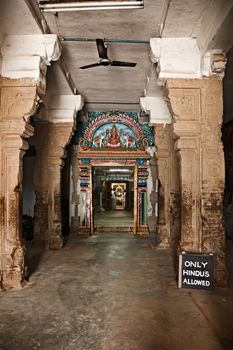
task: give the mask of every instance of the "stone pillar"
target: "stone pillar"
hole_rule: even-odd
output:
[[[46,246],[48,245],[48,169],[48,140],[49,122],[36,120],[35,131],[35,141],[36,151],[35,170],[34,178],[35,190],[35,194],[34,221],[34,242],[39,245]]]
[[[72,152],[71,162],[72,176],[72,183],[71,204],[72,209],[71,218],[71,232],[78,232],[79,226],[79,214],[78,210],[79,202],[79,190],[78,186],[79,174],[79,158],[78,160],[79,145],[73,145]]]
[[[181,232],[180,249],[191,252],[214,253],[216,258],[216,281],[220,284],[225,284],[226,280],[225,259],[225,239],[223,223],[223,211],[222,207],[224,184],[224,161],[223,146],[221,140],[222,106],[222,81],[214,78],[208,78],[204,79],[168,79],[166,85],[168,89],[168,95],[175,120],[174,127],[174,132],[177,137],[176,147],[178,151],[180,160],[181,200],[182,200],[181,217]]]
[[[226,63],[224,50],[204,52],[208,45],[206,39],[204,46],[200,40],[198,45],[196,38],[185,37],[187,38],[152,38],[150,42],[152,62],[156,63],[157,84],[167,87],[174,122],[173,126],[174,134],[177,139],[175,146],[179,159],[179,172],[181,191],[181,232],[180,249],[192,252],[215,253],[216,271],[215,277],[218,283],[223,285],[226,281],[225,258],[225,242],[223,224],[222,204],[224,180],[224,163],[223,150],[220,133],[222,118],[222,79],[224,75],[224,68]]]
[[[157,148],[156,157],[157,155],[159,186],[159,217],[157,229],[157,239],[158,247],[163,248],[168,248],[175,247],[178,241],[179,231],[179,223],[180,217],[179,212],[180,202],[179,183],[178,160],[174,151],[174,147],[173,130],[172,132],[173,125],[169,124],[165,126],[161,124],[157,124],[155,127],[155,140]]]
[[[63,160],[66,155],[65,147],[70,143],[73,132],[75,128],[77,111],[83,107],[83,101],[80,95],[55,95],[50,98],[46,111],[38,117],[36,128],[36,136],[37,147],[39,151],[37,155],[36,167],[38,172],[35,178],[36,194],[35,221],[35,238],[51,249],[58,249],[63,246],[62,225],[61,196],[61,168],[63,164]],[[41,220],[43,220],[43,225],[41,226]]]
[[[149,116],[150,124],[154,125],[155,135],[155,144],[157,150],[154,159],[152,158],[150,162],[156,162],[158,166],[159,189],[158,194],[152,193],[152,200],[154,197],[154,204],[158,201],[158,222],[156,222],[156,241],[158,248],[168,248],[174,246],[174,240],[175,238],[174,233],[171,228],[171,204],[174,202],[171,200],[172,192],[171,186],[172,182],[172,179],[178,176],[177,172],[173,171],[173,175],[171,178],[172,166],[172,152],[173,151],[171,135],[172,135],[171,128],[172,118],[166,102],[163,95],[163,88],[158,86],[153,90],[158,96],[148,96],[140,98],[140,103],[141,107]],[[152,80],[153,85],[157,83]]]
[[[22,159],[24,152],[27,148],[26,138],[33,136],[33,128],[25,121],[36,111],[37,99],[37,95],[35,82],[30,79],[12,79],[1,78],[0,83],[1,106],[0,115],[0,147],[1,151],[0,156],[0,169],[1,177],[0,188],[1,202],[0,225],[0,289],[6,289],[14,287],[19,288],[24,278],[24,258],[25,250],[22,238],[22,224],[21,222],[22,210],[21,206],[22,202]]]
[[[1,101],[0,118],[0,147],[1,151],[0,156],[0,166],[1,180],[0,187],[1,203],[0,226],[0,289],[19,288],[23,282],[24,276],[24,255],[25,251],[22,236],[22,225],[21,221],[22,211],[22,159],[24,152],[27,148],[26,138],[33,136],[33,127],[28,123],[28,119],[35,113],[39,100],[45,92],[45,79],[47,66],[51,60],[55,60],[59,58],[60,54],[56,35],[21,35],[17,36],[11,35],[6,37],[1,49],[1,59],[2,57],[0,88]]]
[[[61,204],[61,173],[62,159],[65,155],[65,147],[70,141],[72,134],[74,123],[65,123],[49,123],[48,142],[48,166],[47,170],[48,178],[48,220],[49,242],[49,249],[58,249],[63,246],[62,227]]]

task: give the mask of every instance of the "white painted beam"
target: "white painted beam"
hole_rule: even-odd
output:
[[[41,75],[45,76],[47,67],[51,61],[55,61],[59,59],[61,52],[61,50],[57,36],[53,34],[49,34],[47,35],[8,35],[5,39],[1,49],[2,61],[2,76],[14,79],[19,78],[33,78],[37,80],[41,78]]]
[[[74,122],[75,117],[78,110],[81,110],[84,104],[84,100],[82,96],[83,95],[52,95],[54,96],[50,96],[46,110],[46,120],[52,123],[59,123]]]
[[[151,61],[157,63],[157,68],[158,78],[157,82],[160,86],[166,79],[173,78],[184,78],[191,79],[214,75],[223,78],[226,61],[224,53],[220,50],[213,50],[202,54],[197,45],[196,39],[188,37],[188,38],[150,38],[151,56]]]
[[[196,40],[192,38],[151,38],[150,41],[151,53],[151,57],[152,61],[157,63],[158,67],[159,79],[174,78],[196,78],[201,76],[201,55],[196,43]]]
[[[166,102],[163,97],[152,97],[148,96],[146,97],[141,97],[140,100],[141,109],[147,113],[149,113],[150,123],[151,125],[160,124],[171,124],[172,122],[172,118]]]

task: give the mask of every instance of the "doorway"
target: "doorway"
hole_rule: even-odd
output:
[[[133,231],[134,221],[136,220],[135,215],[135,171],[133,166],[111,166],[101,165],[99,166],[93,166],[92,173],[92,190],[93,226],[94,232],[109,231],[113,229],[116,231],[128,232]]]

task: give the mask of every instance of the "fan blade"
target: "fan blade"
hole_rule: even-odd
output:
[[[96,39],[97,48],[99,56],[102,59],[108,59],[107,53],[107,49],[104,45],[104,41],[101,39]]]
[[[112,61],[111,64],[111,66],[131,67],[135,67],[137,63],[128,62],[120,61]]]
[[[99,63],[95,63],[93,64],[87,65],[80,67],[80,69],[84,69],[96,67],[102,65]]]

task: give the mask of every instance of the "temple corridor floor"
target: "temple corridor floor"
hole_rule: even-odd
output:
[[[103,212],[97,213],[95,213],[94,218],[94,226],[103,227],[132,227],[133,225],[133,211],[119,210],[112,210],[110,211]]]
[[[105,233],[87,238],[79,238],[71,236],[66,246],[60,251],[48,251],[42,256],[26,287],[17,291],[0,292],[0,350],[7,350],[172,350],[233,350],[233,289],[216,290],[212,292],[177,289],[174,265],[174,257],[171,251],[151,248],[146,239],[133,237],[128,234]]]

